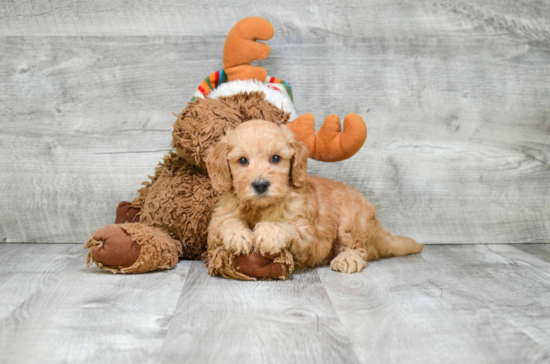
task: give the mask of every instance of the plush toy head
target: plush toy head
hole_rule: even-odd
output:
[[[179,116],[173,126],[172,139],[172,145],[176,150],[179,157],[200,168],[206,169],[205,159],[209,151],[219,140],[226,133],[242,123],[254,119],[260,119],[277,123],[286,123],[290,117],[290,113],[282,110],[265,100],[265,94],[258,92],[250,92],[215,98],[198,99],[188,105]]]

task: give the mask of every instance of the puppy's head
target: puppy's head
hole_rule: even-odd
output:
[[[223,192],[234,190],[238,198],[244,202],[261,206],[270,204],[284,197],[287,192],[293,187],[301,187],[306,181],[308,150],[305,144],[297,140],[292,132],[285,126],[262,120],[253,120],[241,124],[219,141],[216,146],[210,150],[206,162],[209,175],[216,190]]]

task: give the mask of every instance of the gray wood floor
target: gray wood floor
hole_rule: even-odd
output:
[[[505,363],[541,363],[550,361],[550,245],[429,245],[421,255],[374,261],[360,274],[346,275],[333,272],[326,267],[296,272],[289,281],[239,282],[210,277],[201,262],[181,261],[174,270],[140,275],[116,275],[84,266],[85,251],[77,244],[0,244],[0,363],[181,363]]]

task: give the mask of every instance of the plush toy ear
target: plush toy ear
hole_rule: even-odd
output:
[[[225,41],[223,55],[224,70],[228,77],[229,81],[240,80],[255,79],[262,82],[266,81],[267,73],[263,68],[250,65],[250,62],[267,58],[270,53],[270,47],[266,44],[256,42],[256,40],[268,40],[272,38],[274,34],[274,29],[270,22],[265,19],[258,17],[249,17],[241,20],[235,24],[228,34]]]
[[[344,131],[341,127],[339,117],[334,114],[327,116],[324,123],[317,133],[315,130],[315,120],[312,114],[304,114],[299,117],[286,126],[296,135],[296,139],[304,142],[307,146],[310,153],[310,157],[316,160],[330,162],[334,162],[344,160],[349,158],[359,151],[366,139],[367,135],[367,128],[362,118],[356,114],[348,114],[344,120]]]
[[[232,187],[232,179],[227,158],[228,149],[226,141],[224,137],[210,150],[206,159],[206,164],[209,176],[213,185],[214,189],[221,193],[230,191]]]
[[[306,144],[296,139],[294,134],[285,126],[281,125],[284,130],[288,141],[291,147],[294,151],[291,161],[290,181],[294,187],[299,187],[303,186],[307,179],[307,175],[308,161],[309,152],[308,148]]]

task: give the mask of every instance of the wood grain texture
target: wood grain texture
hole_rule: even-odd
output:
[[[82,0],[59,0],[48,2],[36,2],[29,0],[5,0],[0,5],[0,33],[7,35],[102,35],[134,35],[225,36],[228,30],[239,20],[248,16],[259,16],[267,18],[273,23],[276,33],[281,35],[317,37],[331,34],[356,37],[369,36],[393,36],[412,37],[419,35],[461,34],[462,30],[482,30],[491,34],[514,33],[544,40],[550,39],[550,9],[545,2],[492,0],[481,2],[475,0],[422,2],[407,0],[352,0],[344,2],[336,0],[312,1],[302,0],[285,0],[274,2],[257,2],[246,0],[231,1],[215,0],[199,4],[189,1],[166,0],[161,3],[151,0],[140,0],[129,2],[118,0],[103,0],[91,2]]]
[[[224,35],[238,19],[253,14],[267,17],[276,26],[270,58],[259,63],[271,74],[293,83],[297,111],[314,113],[319,126],[326,115],[354,112],[364,116],[370,133],[364,147],[353,159],[335,164],[311,163],[309,172],[353,184],[378,206],[379,218],[391,232],[411,236],[424,243],[541,243],[550,241],[549,155],[550,151],[550,5],[519,1],[473,1],[421,3],[410,1],[294,2],[290,3],[212,2],[204,4],[173,2],[69,2],[58,0],[44,4],[25,1],[3,2],[0,7],[0,163],[0,242],[82,242],[91,231],[113,221],[117,202],[133,198],[138,187],[169,148],[173,114],[184,107],[202,78],[220,67]]]
[[[364,274],[350,275],[336,274],[327,267],[317,270],[344,327],[350,328],[349,335],[360,362],[409,363],[541,363],[550,361],[550,351],[548,329],[550,269],[549,264],[508,245],[447,246],[429,246],[419,255],[370,263]]]
[[[82,256],[82,250],[80,246],[59,244],[51,245],[38,244],[18,245],[5,245],[0,245],[0,293],[0,320],[7,316],[30,297],[38,290],[48,286],[51,282],[55,282],[59,274],[75,268],[75,261]],[[81,263],[78,268],[83,268]]]
[[[550,252],[548,245],[516,244],[427,246],[421,255],[372,261],[363,272],[350,275],[334,272],[325,267],[295,272],[288,281],[239,282],[209,276],[202,262],[181,261],[174,270],[138,275],[113,275],[93,267],[83,268],[84,248],[75,244],[0,244],[0,363],[169,363],[173,362],[210,363],[415,363],[424,364],[435,363],[547,363],[550,359]]]
[[[232,281],[207,275],[207,270],[202,262],[194,262],[191,269],[176,310],[171,320],[167,338],[160,352],[160,361],[167,363],[180,363],[182,358],[197,363],[302,363],[306,362],[333,363],[358,363],[346,333],[314,270],[300,271],[292,275],[291,281],[260,281],[254,282]]]
[[[521,250],[531,255],[533,255],[542,260],[548,263],[550,263],[550,245],[530,244],[522,244],[520,245],[518,244],[513,246],[520,250]]]
[[[7,274],[0,274],[0,314],[0,363],[57,363],[61,362],[82,363],[94,363],[105,362],[130,363],[141,362],[153,352],[157,352],[166,334],[166,326],[174,310],[189,269],[189,263],[181,263],[174,270],[152,274],[130,275],[114,275],[96,268],[86,269],[83,264],[85,252],[80,245],[66,245],[70,254],[60,265],[61,255],[58,246],[50,244],[40,244],[41,249],[34,248],[47,253],[38,255],[28,254],[25,259],[30,263],[36,263],[38,269],[8,274],[10,285],[1,284]],[[0,244],[0,267],[11,262],[5,257],[31,253],[24,246],[16,244]],[[54,256],[50,264],[40,263],[45,255]],[[19,293],[26,287],[27,295]],[[14,296],[18,297],[17,301],[12,300]]]

